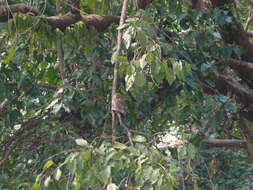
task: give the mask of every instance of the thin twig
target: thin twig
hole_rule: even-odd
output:
[[[63,46],[62,39],[57,39],[56,43],[57,57],[57,65],[55,66],[59,66],[60,74],[62,80],[63,82],[65,74],[64,70],[65,68],[64,57],[64,51]],[[60,1],[61,0],[57,0],[56,3],[56,12],[59,13],[61,12]],[[74,5],[76,5],[73,3],[78,3],[74,0],[72,0],[73,5],[72,6],[71,10],[75,10],[74,7],[75,9]]]
[[[118,88],[119,68],[119,64],[117,61],[114,66],[114,77],[112,89],[112,98],[115,93],[116,93],[116,89]],[[115,56],[117,60],[117,58],[120,54],[121,47],[122,43],[123,29],[121,28],[118,29],[117,43],[116,50],[114,56]],[[120,27],[124,24],[126,17],[126,13],[128,5],[128,0],[124,0],[121,12],[121,14],[119,26]],[[112,109],[112,141],[114,141],[115,133],[116,124],[117,122],[116,114]]]
[[[117,112],[116,114],[117,114],[119,121],[120,124],[127,132],[128,137],[131,145],[133,145],[132,138],[131,140],[131,135],[130,131],[123,121],[120,113]]]

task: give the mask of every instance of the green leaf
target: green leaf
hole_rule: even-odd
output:
[[[183,64],[185,65],[186,72],[190,74],[192,74],[191,65],[187,63]]]
[[[135,142],[138,142],[143,143],[147,141],[145,137],[140,135],[137,135],[135,136],[131,139]]]
[[[107,186],[107,190],[117,190],[118,188],[118,186],[113,183],[112,183]]]
[[[126,86],[126,91],[127,91],[133,86],[135,79],[135,75],[133,74],[131,75],[127,75],[125,76]]]
[[[184,75],[183,71],[182,67],[183,68],[182,66],[182,62],[180,61],[173,61],[172,65],[173,67],[173,73],[180,79],[184,79]]]
[[[194,189],[192,190],[199,190],[198,185],[197,183],[194,183]]]
[[[224,105],[224,109],[227,111],[232,113],[236,113],[238,110],[238,109],[237,105],[236,105],[232,103],[227,103]]]
[[[220,96],[219,94],[218,99],[221,103],[226,103],[229,99],[229,97],[221,95]]]
[[[135,84],[140,87],[144,86],[146,83],[146,78],[144,74],[145,73],[139,72],[138,72],[135,77]]]
[[[161,175],[159,169],[155,169],[155,171],[154,169],[150,178],[152,184],[156,183],[159,179]]]
[[[114,148],[122,150],[129,148],[124,144],[118,142],[114,142],[116,143],[113,145],[113,149]]]
[[[163,63],[162,66],[163,64],[163,68],[165,72],[166,78],[170,86],[171,84],[172,86],[172,84],[175,80],[176,78],[171,68],[169,67],[168,67],[167,63]]]
[[[40,188],[40,184],[39,183],[35,183],[32,187],[31,190],[39,190]]]
[[[80,139],[76,139],[75,141],[77,145],[82,146],[87,146],[88,144],[89,143],[85,140],[81,138]]]
[[[139,61],[140,61],[140,65],[141,69],[145,69],[143,68],[146,66],[147,62],[146,60],[147,54],[144,54]]]
[[[50,109],[51,108],[56,104],[58,103],[59,99],[56,99],[54,100],[48,105],[46,109]]]
[[[123,35],[123,37],[121,38],[123,38],[125,43],[126,49],[130,49],[129,48],[131,44],[132,34],[132,29],[130,26]]]
[[[62,173],[60,168],[57,168],[56,172],[54,177],[56,178],[54,179],[58,181],[60,178]]]
[[[14,56],[15,54],[16,45],[14,45],[10,48],[9,49],[9,53],[5,58],[3,61],[4,64],[8,64]]]
[[[44,182],[44,186],[47,187],[49,184],[51,180],[51,176],[49,176],[49,178],[48,176]]]
[[[43,170],[46,170],[51,167],[54,163],[52,160],[48,160],[43,167]]]
[[[63,106],[63,104],[61,103],[59,104],[55,104],[53,107],[52,113],[56,114],[60,111]]]
[[[196,148],[191,144],[190,143],[187,147],[187,151],[188,153],[189,159],[194,159],[197,151],[196,152]]]
[[[125,56],[118,56],[117,59],[119,62],[123,62],[124,63],[128,61],[127,57]]]
[[[105,183],[109,183],[108,182],[110,178],[111,172],[111,168],[112,167],[108,166],[106,168],[102,170],[99,174],[100,178],[101,181]]]
[[[126,23],[122,25],[118,27],[117,26],[117,30],[121,30],[128,27],[129,25],[129,23]]]

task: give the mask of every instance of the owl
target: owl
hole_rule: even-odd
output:
[[[112,98],[112,111],[115,111],[124,115],[126,114],[126,104],[123,97],[120,93],[115,93]]]

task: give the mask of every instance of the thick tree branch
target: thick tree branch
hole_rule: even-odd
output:
[[[64,31],[65,28],[80,21],[82,21],[88,25],[88,26],[92,26],[99,31],[102,31],[106,29],[110,24],[114,23],[118,24],[120,19],[121,18],[117,16],[105,15],[95,15],[97,14],[85,15],[81,16],[81,15],[76,13],[74,14],[70,12],[66,14],[61,16],[41,17],[41,18],[46,20],[48,23],[53,29],[58,28]],[[10,19],[12,19],[14,13],[32,13],[36,16],[40,15],[39,11],[35,8],[29,6],[25,4],[15,4],[17,5],[4,6],[0,6],[0,22],[6,22]]]
[[[31,13],[35,15],[36,16],[40,15],[40,12],[35,8],[25,4],[14,4],[16,5],[12,5],[0,6],[0,22],[6,22],[10,19],[12,18],[12,14],[15,13]]]
[[[230,64],[232,68],[235,67],[233,68],[238,68],[238,67],[246,69],[252,72],[253,75],[253,63],[241,60],[233,59],[232,58],[225,60],[226,59],[221,59],[221,60]]]
[[[236,21],[231,24],[225,27],[226,28],[225,30],[221,30],[221,34],[223,39],[225,43],[230,44],[234,43],[238,45],[243,48],[243,51],[242,58],[244,61],[253,62],[253,46],[249,39],[249,37],[247,33],[244,29],[242,24],[237,21]],[[252,88],[253,88],[253,77],[252,72],[247,69],[243,67],[237,67],[237,66],[232,69],[236,69],[242,79]],[[223,8],[228,3],[234,2],[231,0],[211,0],[213,6]]]
[[[93,26],[96,30],[101,31],[105,30],[109,25],[114,24],[112,23],[118,24],[120,20],[120,17],[116,16],[108,15],[101,15],[92,14],[88,15],[82,16],[81,20],[87,24],[89,26]]]
[[[209,139],[207,140],[203,140],[204,145],[208,148],[218,148],[216,147],[225,148],[242,148],[246,149],[247,148],[247,144],[245,140],[241,140],[219,139]]]
[[[241,101],[242,102],[243,102],[245,106],[248,105],[252,104],[253,100],[253,90],[246,87],[242,85],[236,80],[232,77],[227,75],[218,75],[217,78],[219,81],[225,83],[226,86],[229,87],[232,92],[238,96],[236,97],[240,97]]]

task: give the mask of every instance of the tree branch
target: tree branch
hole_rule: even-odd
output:
[[[234,43],[238,45],[243,48],[243,51],[242,58],[244,61],[253,62],[253,46],[249,39],[247,32],[246,33],[242,25],[242,24],[237,21],[236,21],[231,24],[225,27],[225,30],[221,30],[221,34],[224,42],[228,44],[230,44]],[[243,67],[234,67],[237,71],[242,79],[252,88],[253,88],[253,77],[252,72],[247,69]],[[227,3],[231,3],[234,1],[230,0],[211,0],[213,6],[223,8]]]
[[[12,5],[0,6],[0,22],[6,22],[13,17],[13,13],[31,13],[35,15],[36,16],[41,15],[39,11],[35,8],[25,4],[14,4],[16,5]]]
[[[246,141],[244,140],[240,140],[224,139],[210,139],[206,140],[203,140],[204,145],[208,148],[214,148],[218,147],[223,148],[242,148],[246,149],[247,147]]]
[[[41,18],[46,20],[49,25],[54,29],[58,28],[64,32],[65,28],[80,21],[82,21],[89,26],[92,26],[99,31],[102,31],[106,29],[110,24],[114,23],[118,24],[120,19],[121,18],[117,16],[105,15],[98,15],[94,14],[86,15],[81,15],[76,13],[74,14],[70,12],[64,15],[60,16],[42,17],[38,10],[25,4],[15,4],[17,5],[1,6],[0,7],[0,22],[7,22],[8,20],[13,18],[13,14],[16,13],[24,13],[22,14],[32,13],[36,16],[41,16]]]
[[[112,90],[112,100],[113,102],[113,98],[116,93],[116,89],[118,88],[119,72],[119,65],[118,61],[117,61],[114,66],[114,76]],[[113,56],[117,59],[120,54],[121,47],[122,43],[123,29],[118,29],[117,44],[115,53]],[[128,0],[124,0],[121,12],[121,14],[119,26],[120,28],[124,23],[126,18],[126,14],[128,5]],[[112,138],[114,142],[115,130],[117,121],[116,119],[116,115],[115,110],[114,112],[112,108]]]

